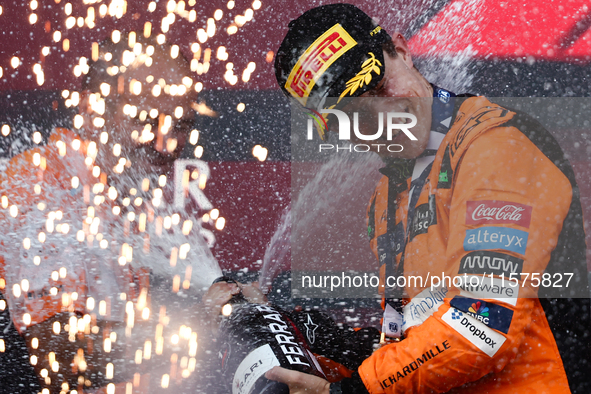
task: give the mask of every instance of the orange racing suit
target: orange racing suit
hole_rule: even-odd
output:
[[[541,286],[542,274],[550,273],[550,285],[565,285],[569,272],[573,283],[584,278],[583,293],[587,296],[584,232],[578,191],[572,170],[554,139],[538,124],[525,115],[499,106],[482,97],[457,99],[450,128],[442,139],[430,164],[418,165],[423,158],[416,159],[413,176],[401,169],[395,177],[385,169],[368,207],[368,229],[372,249],[389,277],[421,278],[423,282],[397,284],[404,301],[398,307],[403,313],[402,329],[405,339],[379,348],[359,366],[358,373],[369,393],[496,393],[519,392],[553,393],[588,392],[589,350],[589,313],[588,299],[550,300],[541,298],[549,279]],[[343,381],[342,392],[359,392],[359,386]],[[568,305],[569,316],[556,315],[561,307]],[[445,277],[463,276],[463,281],[445,281]],[[395,308],[387,304],[385,318]],[[394,332],[400,328],[394,322],[389,326]]]

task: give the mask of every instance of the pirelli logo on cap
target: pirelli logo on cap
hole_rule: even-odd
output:
[[[305,105],[310,92],[321,75],[340,57],[350,49],[354,47],[357,43],[347,32],[341,25],[337,23],[323,34],[309,46],[291,71],[286,83],[285,88],[304,105]]]

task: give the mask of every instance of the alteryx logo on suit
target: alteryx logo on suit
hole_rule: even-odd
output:
[[[493,226],[489,226],[466,230],[466,235],[464,241],[464,250],[469,251],[481,250],[502,249],[524,255],[527,247],[528,236],[527,232],[510,228]]]

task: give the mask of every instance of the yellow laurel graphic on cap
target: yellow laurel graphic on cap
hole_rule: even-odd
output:
[[[371,83],[373,77],[372,75],[372,71],[379,75],[380,75],[380,68],[377,66],[382,66],[381,62],[378,60],[372,52],[369,52],[370,58],[365,61],[362,65],[361,71],[356,74],[353,78],[346,82],[346,88],[341,94],[337,103],[347,94],[352,95],[360,88]]]

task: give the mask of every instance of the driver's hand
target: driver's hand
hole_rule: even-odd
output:
[[[258,283],[254,282],[249,284],[222,282],[217,282],[212,285],[202,299],[202,303],[205,314],[205,322],[213,332],[217,331],[221,318],[222,307],[230,301],[233,296],[241,292],[248,302],[263,304],[267,303],[267,298],[258,287]]]
[[[204,306],[208,311],[208,313],[210,309],[212,313],[220,313],[221,309],[225,304],[229,302],[232,297],[237,294],[241,291],[240,287],[235,283],[221,282],[217,282],[212,285],[208,290],[206,294],[202,297],[202,301]]]
[[[265,373],[265,377],[268,379],[278,381],[286,384],[289,388],[291,394],[329,394],[330,390],[330,384],[328,381],[316,376],[295,371],[279,367],[275,367]]]
[[[265,304],[267,303],[267,298],[265,294],[260,290],[258,282],[253,282],[248,284],[244,284],[238,283],[238,285],[241,289],[242,293],[247,300],[252,303]]]
[[[202,298],[202,303],[206,318],[204,319],[207,325],[209,325],[212,330],[216,331],[220,321],[222,307],[229,302],[232,297],[241,291],[237,284],[225,282],[218,282],[213,284]]]

